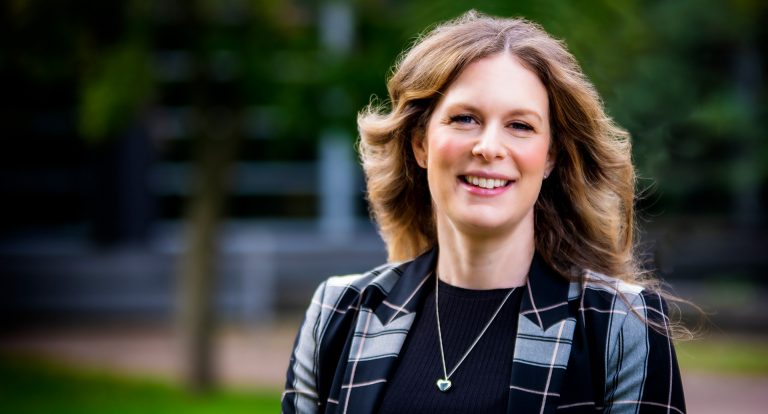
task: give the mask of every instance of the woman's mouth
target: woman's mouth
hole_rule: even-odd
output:
[[[510,180],[489,178],[475,176],[469,175],[460,176],[461,180],[467,184],[486,189],[493,189],[498,188],[505,187],[509,185],[511,181]]]

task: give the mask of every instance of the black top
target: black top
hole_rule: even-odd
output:
[[[395,371],[389,380],[379,413],[482,413],[486,414],[507,412],[511,370],[518,317],[524,287],[516,288],[486,332],[466,359],[450,378],[453,386],[446,392],[441,392],[436,385],[436,381],[444,376],[440,354],[436,321],[434,283],[429,283],[432,287],[421,306],[408,336],[401,350]],[[463,289],[440,282],[439,300],[441,329],[447,369],[449,373],[481,332],[510,289],[478,290]]]

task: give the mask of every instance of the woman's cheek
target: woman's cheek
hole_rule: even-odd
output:
[[[516,161],[519,169],[530,172],[539,171],[543,171],[546,167],[549,148],[549,144],[548,141],[541,140],[517,153]]]

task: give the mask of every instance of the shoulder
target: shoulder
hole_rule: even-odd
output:
[[[359,274],[353,274],[329,277],[323,284],[326,288],[350,290],[360,292],[372,286],[382,290],[388,291],[394,283],[399,279],[409,262],[399,262],[397,263],[386,263]]]
[[[641,294],[646,289],[641,285],[621,280],[617,278],[597,272],[591,270],[587,270],[584,279],[583,286],[585,293],[588,291],[605,295],[613,296],[622,295],[634,297]]]
[[[625,281],[593,271],[588,271],[582,283],[574,290],[578,290],[579,310],[584,319],[603,322],[596,326],[604,328],[609,336],[617,334],[622,331],[636,331],[647,335],[647,330],[653,330],[652,326],[664,328],[668,326],[667,306],[660,291],[635,283]]]
[[[626,281],[600,273],[593,271],[587,271],[581,284],[577,288],[580,292],[583,301],[606,305],[611,303],[615,306],[627,308],[631,306],[646,306],[645,302],[651,302],[650,305],[662,307],[663,302],[660,293],[656,290],[640,284]]]
[[[583,283],[583,292],[579,306],[581,318],[591,333],[593,342],[600,351],[601,359],[600,364],[604,364],[604,403],[606,408],[637,411],[653,406],[668,407],[677,412],[684,412],[685,408],[679,372],[671,338],[666,304],[660,291],[634,283],[627,282],[594,272],[589,272]]]
[[[330,277],[319,285],[312,299],[312,305],[337,313],[345,313],[349,310],[355,310],[363,295],[374,290],[383,296],[387,295],[402,275],[411,262],[405,262],[389,263],[381,265],[362,273],[337,276]]]

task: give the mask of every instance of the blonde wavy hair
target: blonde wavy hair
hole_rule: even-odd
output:
[[[550,266],[564,276],[576,279],[583,277],[586,268],[624,280],[638,282],[641,274],[633,251],[635,180],[629,135],[607,115],[596,90],[562,42],[552,37],[536,24],[520,18],[497,18],[470,11],[455,20],[440,24],[424,35],[400,57],[388,82],[389,108],[374,102],[358,114],[359,150],[366,177],[370,207],[387,247],[390,261],[400,261],[415,257],[437,243],[434,213],[425,171],[418,166],[412,151],[411,140],[424,134],[427,123],[441,95],[468,65],[485,57],[500,53],[511,53],[538,76],[548,91],[552,137],[551,153],[555,156],[554,170],[544,182],[535,207],[535,243],[537,251]]]

